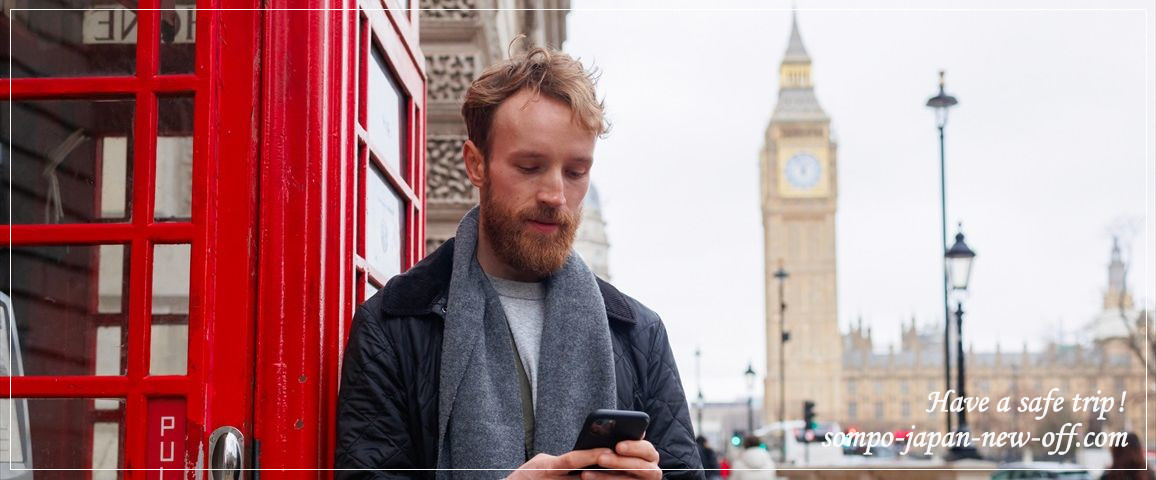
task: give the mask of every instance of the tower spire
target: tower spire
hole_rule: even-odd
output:
[[[1121,292],[1124,286],[1124,264],[1122,260],[1121,251],[1119,246],[1118,237],[1114,237],[1110,256],[1109,271],[1109,291]]]
[[[792,63],[804,63],[809,64],[811,60],[804,45],[799,31],[797,17],[797,10],[792,6],[792,22],[791,31],[788,43],[788,47],[783,60],[783,64]]]
[[[1132,304],[1132,299],[1130,293],[1125,291],[1125,278],[1126,272],[1125,265],[1123,261],[1118,237],[1113,236],[1113,241],[1108,269],[1108,289],[1105,295],[1104,304],[1104,308],[1119,308],[1121,302],[1126,308],[1130,308]],[[1122,294],[1125,298],[1120,298]]]
[[[791,29],[787,47],[779,69],[779,99],[772,117],[775,121],[828,121],[827,117],[814,95],[812,79],[812,60],[803,43],[798,23],[797,11],[793,7]]]

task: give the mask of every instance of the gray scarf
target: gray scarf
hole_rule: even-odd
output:
[[[520,389],[511,336],[500,301],[477,261],[475,256],[479,224],[479,211],[476,206],[462,220],[457,231],[444,332],[439,391],[438,469],[514,469],[525,462],[525,454]],[[571,450],[587,413],[600,408],[616,408],[616,394],[613,353],[606,311],[596,278],[573,251],[561,269],[550,276],[547,280],[546,317],[541,340],[535,420],[534,455],[541,452],[559,456]],[[437,471],[437,478],[502,478],[510,471]]]

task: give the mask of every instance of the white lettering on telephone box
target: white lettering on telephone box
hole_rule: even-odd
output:
[[[136,12],[118,5],[95,6],[84,12],[82,27],[83,44],[137,44],[138,22]],[[184,8],[178,7],[172,10],[161,10],[160,13],[166,25],[170,25],[176,29],[171,39],[171,43],[195,43],[196,9],[191,5]]]
[[[162,416],[161,419],[160,434],[163,438],[166,430],[174,430],[176,425],[176,420],[174,416]]]
[[[171,441],[167,442],[162,442],[160,450],[160,462],[171,462],[175,460],[175,442]],[[168,450],[166,454],[166,445]]]

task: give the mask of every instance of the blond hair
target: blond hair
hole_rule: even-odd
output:
[[[566,53],[546,47],[536,47],[489,67],[473,82],[466,93],[462,110],[469,138],[479,149],[488,161],[491,129],[494,116],[500,104],[523,89],[531,89],[535,95],[543,94],[567,104],[571,110],[575,122],[586,130],[600,136],[610,129],[605,119],[603,102],[596,98],[595,85],[597,81],[597,71],[584,69],[581,63]]]

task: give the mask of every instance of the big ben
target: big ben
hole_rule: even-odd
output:
[[[811,59],[805,48],[798,28],[797,19],[793,16],[788,46],[779,69],[779,95],[771,120],[767,126],[760,161],[761,198],[764,232],[767,353],[763,419],[770,422],[779,421],[780,383],[783,387],[783,415],[786,420],[801,419],[804,401],[813,400],[819,421],[837,420],[835,416],[844,410],[841,388],[842,340],[837,323],[835,228],[837,185],[836,145],[830,137],[830,119],[820,105],[813,89]],[[783,281],[785,313],[780,315],[779,279],[774,275],[780,266],[789,275]],[[780,344],[783,348],[784,367],[780,367]],[[784,329],[788,334],[788,341],[780,343]]]

